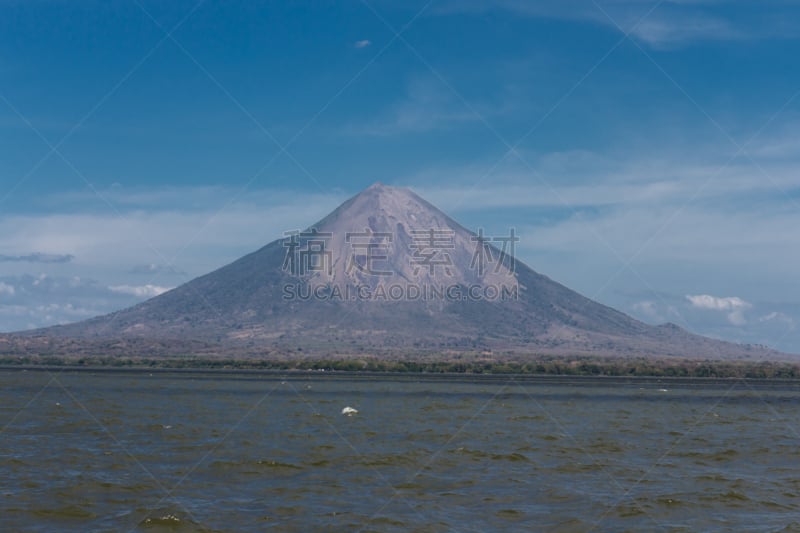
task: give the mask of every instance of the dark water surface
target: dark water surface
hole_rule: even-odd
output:
[[[415,376],[281,375],[56,371],[0,370],[0,531],[616,531],[800,531],[800,383],[520,378],[422,378]],[[345,405],[359,410],[353,417],[340,414]]]

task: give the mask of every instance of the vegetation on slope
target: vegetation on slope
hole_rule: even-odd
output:
[[[25,355],[0,357],[0,366],[40,365],[69,368],[132,368],[250,370],[374,372],[486,374],[495,375],[514,375],[609,376],[621,377],[634,376],[706,378],[800,379],[800,364],[781,362],[671,360],[646,358],[618,359],[587,357],[566,358],[534,357],[524,361],[472,360],[468,361],[390,360],[366,357],[353,358],[292,360],[284,359],[234,359],[222,357],[203,357],[191,356],[162,358],[134,357],[71,357]]]

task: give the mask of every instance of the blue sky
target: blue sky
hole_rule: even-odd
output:
[[[225,264],[295,228],[315,222],[349,196],[376,181],[410,187],[469,227],[501,232],[513,225],[521,238],[517,255],[533,268],[582,293],[651,323],[671,321],[702,334],[800,352],[800,231],[800,59],[800,8],[787,1],[646,0],[359,2],[203,2],[0,0],[0,332],[82,319],[129,305]]]

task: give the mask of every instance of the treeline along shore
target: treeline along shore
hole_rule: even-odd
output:
[[[141,369],[235,371],[301,371],[367,373],[507,375],[588,376],[627,377],[782,379],[800,379],[800,362],[685,360],[643,358],[559,357],[531,357],[526,360],[499,360],[477,359],[467,361],[459,360],[409,360],[368,357],[351,357],[292,359],[272,359],[195,356],[150,357],[144,356],[119,357],[87,356],[74,357],[25,355],[21,356],[0,356],[0,367],[12,369],[76,369],[108,370]]]

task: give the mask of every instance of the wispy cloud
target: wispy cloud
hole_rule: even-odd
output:
[[[15,293],[15,289],[13,285],[10,285],[3,282],[0,282],[0,296],[1,294],[12,295],[12,297]]]
[[[748,10],[747,16],[738,19],[731,16],[723,17],[715,7],[720,3],[714,0],[665,1],[660,3],[651,11],[656,2],[636,0],[617,0],[610,2],[599,0],[574,0],[567,2],[552,0],[533,2],[526,0],[452,0],[441,5],[432,12],[444,15],[455,13],[479,13],[496,10],[510,11],[518,15],[529,17],[581,20],[598,25],[620,29],[649,46],[656,48],[674,48],[705,41],[724,41],[797,36],[798,28],[785,22],[792,19],[791,5],[773,5],[771,11]],[[776,11],[782,12],[784,18],[776,17]]]
[[[449,128],[471,122],[479,121],[481,117],[469,109],[445,86],[438,79],[426,78],[413,78],[408,84],[405,97],[393,104],[379,116],[364,123],[357,123],[346,128],[347,133],[360,135],[385,136],[406,133],[416,133]]]
[[[71,194],[65,200],[60,193],[43,199],[51,208],[45,213],[0,213],[0,249],[13,258],[33,255],[26,250],[70,251],[82,259],[79,265],[74,261],[62,264],[16,260],[4,263],[0,280],[6,287],[0,295],[0,331],[11,331],[68,322],[124,308],[196,276],[212,271],[282,236],[285,230],[307,226],[319,220],[349,196],[349,192],[307,193],[301,194],[288,190],[251,190],[237,199],[238,189],[182,187],[125,189],[118,187],[108,192],[108,198],[117,207],[118,213],[97,210],[96,196]],[[72,302],[73,308],[46,308],[52,302]],[[142,283],[143,276],[170,276],[159,282],[146,280],[150,287]],[[35,263],[37,272],[30,271]]]
[[[145,265],[137,265],[131,268],[129,272],[133,274],[152,275],[160,274],[173,275],[186,275],[186,272],[182,271],[171,265],[150,263]]]
[[[7,275],[0,278],[0,331],[14,331],[77,321],[135,304],[143,298],[115,292],[94,280],[75,276],[53,276],[42,273],[39,274]]]
[[[362,49],[370,46],[373,43],[369,40],[364,39],[366,40],[362,40],[356,41],[353,45],[354,47],[358,49]]]
[[[157,296],[172,289],[171,288],[158,286],[150,284],[138,286],[127,285],[109,286],[110,290],[118,293],[127,294],[138,297],[145,297],[147,298]]]
[[[759,160],[774,161],[778,160],[785,161],[796,161],[800,155],[800,122],[795,116],[777,127],[772,126],[779,131],[767,135],[763,135],[749,146],[746,151],[748,155],[758,158]]]
[[[734,26],[732,22],[719,18],[697,14],[657,14],[644,20],[631,31],[633,35],[651,46],[658,48],[667,48],[686,45],[693,42],[715,40],[735,40],[747,38],[747,34],[741,29]]]
[[[639,153],[602,154],[579,150],[538,154],[520,151],[527,164],[523,164],[512,154],[495,166],[496,161],[455,167],[431,168],[408,178],[413,187],[431,201],[443,207],[468,210],[513,207],[656,206],[682,205],[691,199],[695,202],[723,200],[734,206],[738,199],[750,200],[755,196],[783,196],[786,191],[800,188],[800,175],[795,171],[800,159],[795,151],[794,161],[760,161],[760,169],[743,158],[731,162],[729,153],[713,147],[704,147],[711,155],[696,154],[689,150],[677,150],[671,154],[670,148],[662,146],[657,154]],[[761,168],[769,174],[769,179],[764,179]],[[492,173],[485,174],[494,165]]]
[[[781,312],[774,311],[762,316],[757,320],[762,323],[769,322],[774,322],[781,323],[785,325],[791,330],[795,330],[795,322],[793,318]]]
[[[17,331],[59,324],[66,324],[99,315],[98,310],[69,303],[46,303],[48,304],[6,305],[0,305],[0,320],[3,324],[3,331]]]
[[[650,323],[675,322],[693,331],[727,339],[774,344],[779,337],[784,350],[796,350],[798,338],[784,334],[785,324],[776,318],[761,322],[756,319],[778,309],[761,301],[798,301],[800,291],[793,282],[795,266],[800,262],[800,233],[786,230],[800,223],[797,206],[791,195],[800,188],[800,180],[795,161],[760,160],[761,167],[769,173],[769,178],[743,157],[725,166],[731,154],[724,147],[704,145],[696,151],[662,145],[656,153],[633,151],[601,154],[584,151],[544,153],[521,152],[533,171],[511,155],[485,177],[494,162],[430,169],[408,179],[414,190],[470,228],[488,224],[516,227],[521,240],[516,255],[535,269],[602,302],[627,311]],[[737,295],[749,307],[729,301],[716,311],[694,305],[684,295],[715,295],[723,291]],[[647,294],[655,288],[673,296],[660,298]],[[634,296],[618,294],[632,288],[643,292]],[[795,316],[795,308],[781,309],[788,316]],[[592,268],[587,271],[583,258],[591,262]],[[710,280],[697,288],[697,280]]]
[[[0,254],[0,262],[17,262],[40,263],[66,263],[71,262],[74,258],[74,256],[70,254],[57,254],[35,253],[23,255],[6,255]]]
[[[660,313],[658,312],[656,303],[652,301],[641,301],[633,304],[633,310],[652,319],[660,319],[661,317]]]
[[[647,300],[634,302],[630,307],[633,315],[651,324],[662,324],[668,322],[675,322],[692,330],[691,324],[686,323],[684,315],[673,303],[675,299],[671,295],[665,294],[653,294],[652,291],[648,291],[648,296],[658,298],[658,300]]]
[[[226,205],[239,192],[235,189],[217,189],[215,202],[205,188],[184,187],[180,190],[173,188],[163,191],[131,191],[132,198],[125,199],[125,190],[116,191],[110,199],[118,208],[119,213],[95,212],[97,198],[72,196],[68,210],[52,210],[45,214],[0,214],[0,249],[17,251],[34,245],[38,249],[56,250],[67,248],[81,258],[83,269],[94,267],[99,269],[96,275],[108,279],[110,273],[128,275],[154,274],[152,267],[167,274],[165,264],[172,263],[176,275],[184,271],[196,275],[218,267],[279,237],[288,229],[307,226],[323,217],[349,195],[341,192],[298,195],[290,191],[272,190],[253,191]],[[168,199],[179,197],[183,199],[178,205],[191,205],[191,208],[179,208]],[[16,274],[26,273],[30,267],[18,262]],[[137,285],[135,278],[129,278],[128,284]]]

